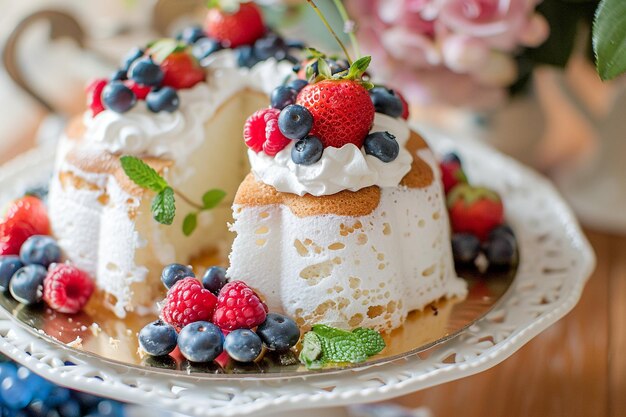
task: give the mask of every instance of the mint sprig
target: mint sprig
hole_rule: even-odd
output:
[[[154,219],[160,224],[169,225],[173,223],[176,213],[176,195],[196,209],[185,217],[182,228],[185,236],[189,236],[194,232],[197,227],[197,217],[200,212],[210,210],[216,207],[222,202],[226,195],[223,190],[215,189],[211,189],[204,194],[202,200],[202,204],[197,204],[173,187],[155,170],[139,158],[127,155],[120,158],[121,166],[128,178],[141,188],[155,192],[156,194],[152,201],[151,210]]]
[[[371,329],[361,328],[356,329],[350,332],[334,328],[324,325],[314,325],[311,331],[306,333],[303,339],[303,346],[300,355],[300,361],[309,369],[319,369],[330,363],[359,363],[364,362],[368,358],[379,353],[384,349],[386,345],[381,335],[377,332]]]

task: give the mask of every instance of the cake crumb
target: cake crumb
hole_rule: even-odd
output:
[[[67,346],[72,348],[81,349],[83,348],[82,342],[82,338],[79,336],[77,336],[76,339],[68,343]]]
[[[102,331],[100,327],[97,323],[96,324],[95,322],[91,324],[89,328],[92,334],[97,337],[100,333]]]
[[[112,338],[114,337],[109,337],[109,344],[114,348],[112,349],[117,349],[119,348],[120,340],[116,339]]]

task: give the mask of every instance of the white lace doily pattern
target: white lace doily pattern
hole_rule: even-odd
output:
[[[507,218],[517,232],[521,261],[513,286],[491,312],[457,336],[424,352],[386,363],[323,375],[289,376],[258,379],[219,375],[212,376],[182,375],[152,368],[131,367],[106,361],[83,352],[44,340],[2,311],[0,315],[0,351],[45,377],[59,384],[128,402],[152,406],[198,417],[246,415],[335,406],[388,399],[483,371],[501,362],[572,309],[580,298],[584,285],[594,266],[594,256],[573,215],[549,182],[515,162],[478,143],[456,142],[430,133],[432,147],[439,152],[454,150],[460,154],[473,183],[486,185],[499,191],[504,197]],[[53,157],[49,151],[40,150],[24,155],[0,169],[0,202],[10,198],[29,184],[41,182],[51,170]]]

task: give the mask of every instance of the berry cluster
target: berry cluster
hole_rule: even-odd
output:
[[[262,151],[269,156],[274,156],[285,148],[292,141],[296,141],[290,152],[293,162],[299,165],[312,165],[320,160],[326,147],[339,148],[347,144],[353,144],[384,162],[390,162],[396,159],[399,153],[399,145],[390,132],[370,132],[376,111],[396,118],[408,116],[407,104],[398,93],[380,86],[367,90],[368,84],[360,79],[371,60],[367,56],[349,66],[347,61],[328,58],[316,52],[316,58],[308,60],[305,68],[294,67],[300,77],[274,89],[270,98],[270,108],[257,111],[247,121],[244,128],[244,140],[248,147],[257,153]]]
[[[460,159],[456,154],[451,153],[443,157],[440,165],[452,229],[454,233],[452,237],[452,248],[455,261],[462,265],[472,265],[482,252],[485,256],[491,267],[510,267],[517,261],[517,243],[514,232],[509,226],[504,224],[504,208],[501,199],[497,193],[486,188],[473,186],[469,184]]]
[[[0,415],[10,417],[80,417],[84,416],[113,417],[124,417],[124,405],[115,401],[104,399],[58,386],[40,377],[26,368],[4,360],[0,364]]]
[[[160,319],[147,325],[140,332],[138,338],[143,351],[153,356],[163,356],[172,353],[177,346],[183,357],[192,362],[208,362],[216,360],[225,352],[227,356],[238,362],[252,362],[258,359],[265,349],[278,352],[286,352],[296,345],[300,337],[300,330],[293,320],[280,314],[268,313],[267,307],[253,290],[241,281],[228,281],[225,270],[220,267],[208,268],[200,283],[190,267],[178,264],[170,264],[163,270],[162,281],[168,290],[162,309]]]
[[[87,273],[67,263],[61,264],[61,250],[56,241],[48,235],[50,231],[48,216],[43,201],[31,196],[26,196],[11,203],[4,219],[0,224],[0,291],[10,292],[14,299],[25,305],[37,304],[43,300],[53,309],[62,313],[74,314],[82,309],[89,299],[94,289],[93,283]]]
[[[137,104],[138,100],[145,100],[148,109],[153,112],[173,112],[179,108],[180,102],[177,90],[190,88],[206,79],[206,73],[192,53],[191,48],[187,44],[170,39],[163,39],[149,45],[145,48],[135,48],[124,58],[120,69],[114,73],[110,79],[98,79],[92,82],[87,88],[87,101],[94,117],[106,108],[118,113],[124,113],[130,110]]]

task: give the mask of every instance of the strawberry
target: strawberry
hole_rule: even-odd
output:
[[[138,100],[145,100],[147,96],[150,92],[152,87],[140,84],[139,84],[132,80],[127,80],[123,82],[130,90],[134,92]]]
[[[184,89],[192,87],[206,79],[206,74],[204,70],[199,64],[196,58],[186,52],[175,52],[171,54],[161,62],[160,66],[164,73],[162,85],[172,87],[176,89]]]
[[[50,234],[50,224],[45,205],[40,199],[30,196],[26,196],[15,201],[10,204],[4,218],[0,223],[0,255],[18,255],[22,244],[30,237],[36,235],[46,235]]]
[[[231,13],[218,7],[211,8],[208,13],[205,20],[205,30],[209,36],[221,42],[224,47],[234,48],[244,45],[250,45],[263,36],[266,30],[260,10],[257,5],[252,2],[248,2],[240,4],[238,10]]]
[[[457,185],[461,183],[467,183],[468,181],[466,175],[463,170],[461,163],[457,160],[445,159],[440,162],[440,168],[442,176],[442,181],[444,185],[444,189],[446,194],[447,194]]]
[[[108,80],[103,78],[93,80],[87,87],[86,90],[87,105],[90,110],[93,117],[105,110],[101,97],[103,89],[104,89],[108,82]]]
[[[403,111],[401,117],[407,121],[410,115],[409,107],[408,103],[402,94],[396,90],[395,92],[402,102],[403,106]]]
[[[304,87],[297,97],[297,104],[304,106],[312,113],[314,121],[310,135],[319,137],[325,147],[335,147],[339,148],[349,143],[353,144],[360,148],[373,123],[375,111],[367,89],[355,80],[343,79],[327,79]]]
[[[468,184],[459,184],[452,189],[447,198],[447,204],[452,228],[455,233],[470,233],[478,237],[481,241],[485,241],[492,230],[496,227],[504,223],[504,209],[502,201],[497,193],[484,187],[475,187]]]

